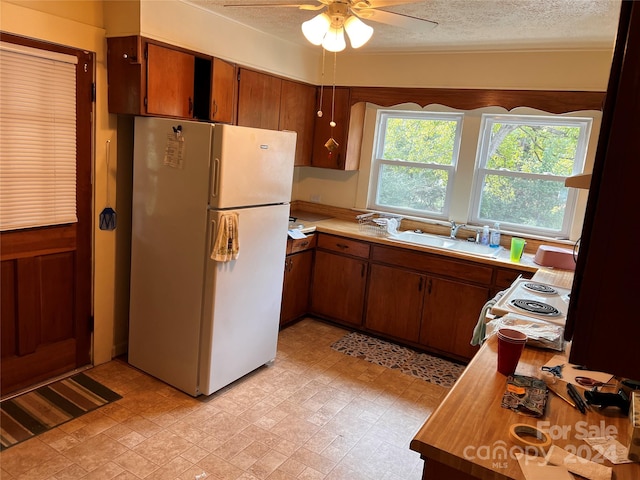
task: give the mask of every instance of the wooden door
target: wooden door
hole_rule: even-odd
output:
[[[235,120],[235,106],[237,94],[237,71],[235,65],[218,58],[213,58],[212,65],[211,106],[210,104],[210,119],[215,122],[226,123],[232,124]]]
[[[279,130],[289,130],[297,132],[297,138],[295,162],[295,166],[309,166],[311,163],[311,156],[314,131],[314,124],[316,116],[316,88],[312,86],[288,80],[283,80],[281,93]]]
[[[147,82],[146,113],[150,115],[158,115],[188,118],[194,118],[194,94],[195,60],[194,55],[149,43],[147,47]]]
[[[266,74],[241,68],[239,75],[238,107],[237,120],[237,125],[275,130],[279,130],[281,83],[282,85],[282,79]]]
[[[367,261],[317,250],[315,256],[311,308],[312,312],[322,316],[354,326],[358,326],[362,324],[367,267]]]
[[[366,307],[365,324],[366,328],[375,332],[391,336],[398,339],[417,343],[419,337],[425,281],[426,276],[406,270],[374,264],[370,266],[370,274]]]
[[[285,269],[280,324],[284,325],[298,318],[307,313],[309,307],[310,289],[310,281],[312,273],[313,257],[313,250],[307,250],[299,253],[287,256],[285,260]]]
[[[78,222],[73,224],[10,231],[0,234],[1,278],[1,335],[0,388],[3,395],[29,386],[90,363],[91,343],[91,259],[92,204],[91,169],[93,54],[43,43],[2,33],[1,40],[77,56],[78,60],[76,71],[77,95],[77,170],[76,203]]]
[[[479,313],[489,297],[489,288],[433,277],[428,277],[423,319],[420,335],[420,343],[426,346],[459,358],[469,359],[474,355],[478,348],[470,345],[474,327],[477,322]]]

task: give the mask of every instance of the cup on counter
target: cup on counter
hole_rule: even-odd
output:
[[[526,342],[527,336],[522,332],[515,330],[506,328],[498,329],[497,335],[498,341],[498,357],[497,368],[498,372],[506,376],[512,375],[515,371]]]
[[[523,238],[513,237],[511,240],[510,257],[511,262],[520,262],[524,249],[526,242]]]

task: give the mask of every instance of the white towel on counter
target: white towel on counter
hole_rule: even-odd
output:
[[[220,262],[226,262],[237,259],[239,255],[239,242],[238,238],[239,224],[239,215],[235,212],[228,212],[220,215],[218,229],[211,254],[211,259]]]

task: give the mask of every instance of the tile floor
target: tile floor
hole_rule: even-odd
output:
[[[447,389],[390,369],[336,352],[329,347],[347,331],[309,318],[281,331],[277,358],[272,366],[262,368],[209,397],[192,398],[135,369],[118,359],[91,369],[87,373],[123,396],[120,400],[0,453],[0,479],[5,480],[137,479],[170,480],[222,479],[311,480],[417,480],[421,478],[422,462],[417,454],[409,449],[409,441],[446,394]]]

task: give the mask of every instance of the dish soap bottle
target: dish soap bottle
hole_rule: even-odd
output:
[[[497,248],[500,246],[500,240],[501,236],[500,229],[500,225],[497,221],[494,225],[494,227],[491,231],[490,236],[490,241],[489,243],[490,247]]]
[[[483,245],[487,245],[489,244],[490,236],[490,230],[488,225],[485,225],[482,232],[480,242]]]

